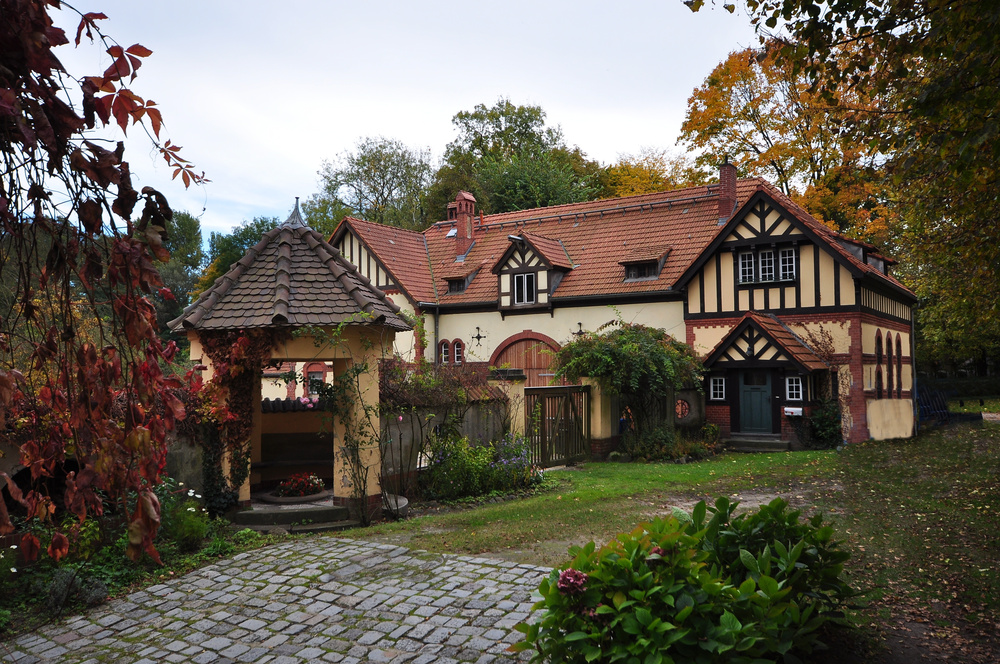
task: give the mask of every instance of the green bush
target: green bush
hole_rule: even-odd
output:
[[[421,475],[421,488],[425,497],[442,500],[451,500],[488,494],[493,492],[504,493],[526,488],[540,480],[540,473],[531,466],[529,444],[523,437],[506,435],[503,439],[489,445],[472,445],[467,439],[433,438],[428,447],[429,465]]]
[[[833,449],[843,444],[842,422],[839,404],[836,400],[829,399],[822,401],[814,407],[809,417],[810,434],[807,446],[813,449]]]
[[[674,429],[667,425],[662,425],[652,428],[646,429],[639,433],[629,433],[622,437],[621,451],[635,459],[644,459],[650,461],[657,461],[674,459],[683,455],[678,453]]]
[[[816,631],[829,621],[844,622],[835,607],[852,592],[838,578],[845,554],[836,551],[827,528],[814,521],[803,525],[777,501],[751,517],[732,517],[732,504],[722,498],[710,512],[703,501],[696,506],[693,516],[654,520],[596,550],[594,543],[569,549],[574,558],[565,568],[555,570],[538,587],[542,598],[534,608],[544,610],[540,622],[517,626],[526,637],[511,650],[536,649],[534,661],[565,662],[764,662],[784,658],[787,662],[821,647]],[[739,548],[743,542],[760,549]]]
[[[203,509],[198,501],[192,497],[179,501],[171,501],[167,510],[161,510],[161,517],[165,514],[167,518],[163,520],[159,534],[162,538],[174,541],[180,551],[189,552],[198,550],[207,535],[211,524],[210,516]]]

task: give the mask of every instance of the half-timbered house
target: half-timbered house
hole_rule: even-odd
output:
[[[530,387],[551,382],[551,353],[579,333],[619,319],[662,328],[693,346],[704,358],[708,372],[704,387],[707,418],[721,427],[724,436],[786,441],[795,439],[794,418],[807,414],[824,394],[841,400],[847,441],[910,435],[913,427],[912,312],[915,296],[890,274],[894,262],[866,245],[832,231],[762,178],[737,179],[735,166],[724,164],[718,183],[665,192],[484,216],[475,212],[475,198],[463,191],[449,207],[448,218],[420,234],[347,217],[335,232],[330,242],[406,312],[422,318],[426,347],[412,334],[397,334],[397,353],[410,360],[420,356],[444,364],[482,362],[524,370]]]

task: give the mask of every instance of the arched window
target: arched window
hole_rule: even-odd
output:
[[[875,371],[875,385],[876,399],[881,399],[883,395],[883,378],[882,373],[883,351],[883,344],[881,330],[876,331],[875,346],[875,360],[876,364]]]
[[[448,340],[444,340],[439,343],[438,352],[438,363],[444,365],[449,363],[449,356],[450,346]]]
[[[901,362],[902,354],[902,348],[900,335],[897,332],[896,339],[896,376],[897,374],[896,386],[897,398],[902,398],[902,360]]]
[[[453,354],[454,360],[454,364],[458,365],[463,363],[464,359],[464,344],[461,340],[455,339],[452,345],[454,353]]]
[[[894,365],[893,361],[894,351],[893,342],[891,333],[886,333],[886,340],[887,372],[887,398],[893,398],[894,386]]]

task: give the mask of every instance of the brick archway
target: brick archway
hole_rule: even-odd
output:
[[[509,337],[500,344],[490,358],[490,366],[522,369],[527,377],[526,387],[537,387],[549,385],[553,371],[549,370],[554,357],[545,351],[556,351],[560,349],[559,343],[547,335],[529,330],[525,330]]]

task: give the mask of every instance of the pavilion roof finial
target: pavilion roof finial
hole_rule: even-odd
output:
[[[295,207],[287,219],[282,225],[283,226],[292,228],[301,227],[308,227],[308,226],[301,215],[299,207],[299,197],[295,197]]]

